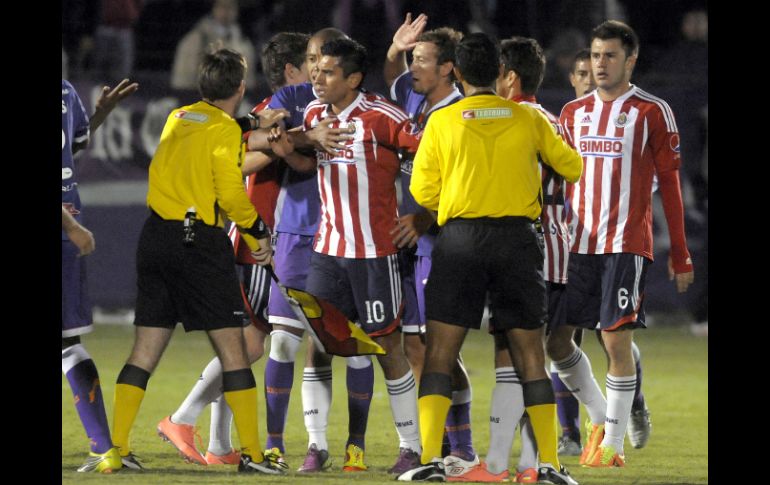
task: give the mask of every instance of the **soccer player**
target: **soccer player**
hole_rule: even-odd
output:
[[[538,242],[534,222],[543,211],[539,197],[542,185],[536,155],[569,181],[578,180],[582,167],[581,158],[556,133],[547,119],[533,108],[500,98],[493,89],[499,73],[500,50],[496,42],[484,33],[465,35],[456,48],[455,76],[463,83],[465,98],[434,113],[426,127],[414,163],[410,189],[416,201],[425,208],[437,212],[437,221],[442,227],[433,249],[431,275],[426,287],[427,342],[426,360],[419,391],[420,432],[423,446],[421,465],[399,476],[400,481],[444,481],[446,477],[440,453],[443,428],[451,401],[451,371],[469,328],[479,328],[488,293],[494,328],[505,332],[512,360],[521,377],[525,408],[531,419],[541,458],[538,480],[545,483],[577,484],[559,462],[557,454],[556,411],[552,387],[545,371],[542,341],[546,317],[545,286],[543,278],[543,254]]]
[[[246,62],[242,55],[226,48],[204,56],[200,65],[198,83],[201,101],[172,111],[163,130],[160,143],[149,167],[149,186],[147,200],[150,212],[141,233],[137,251],[137,282],[138,290],[135,321],[136,333],[132,351],[116,381],[112,442],[119,448],[124,467],[139,470],[143,468],[132,451],[129,440],[130,431],[144,396],[148,381],[171,337],[176,323],[181,321],[186,331],[204,330],[221,362],[223,395],[232,411],[241,446],[239,473],[282,474],[284,469],[262,453],[259,446],[256,383],[249,364],[243,333],[243,303],[231,244],[222,228],[225,216],[246,236],[254,257],[259,264],[271,264],[270,232],[251,203],[244,189],[241,170],[244,148],[242,133],[256,127],[253,120],[233,118],[245,92]],[[268,126],[288,114],[284,112],[277,116],[260,116],[259,123]]]
[[[396,331],[400,323],[402,294],[397,251],[390,234],[397,216],[395,181],[400,167],[396,151],[400,148],[416,149],[416,140],[408,125],[410,120],[400,109],[380,96],[363,92],[360,87],[365,75],[366,49],[352,39],[337,39],[323,44],[317,74],[312,85],[319,99],[309,104],[305,112],[304,126],[307,131],[331,116],[336,121],[331,125],[352,130],[352,138],[346,141],[344,148],[332,153],[317,150],[315,159],[308,159],[293,151],[292,138],[282,135],[272,143],[273,150],[293,159],[302,158],[310,168],[317,164],[322,216],[315,240],[306,290],[336,306],[352,321],[356,321],[388,354],[377,356],[384,373],[400,447],[419,452],[415,382],[402,348],[400,334]]]
[[[598,89],[564,106],[560,118],[566,138],[582,155],[586,168],[579,181],[568,190],[574,232],[571,243],[568,272],[566,325],[553,327],[546,347],[564,383],[586,407],[591,420],[580,463],[592,467],[624,467],[623,441],[633,402],[637,379],[632,348],[634,329],[645,327],[643,303],[646,269],[653,259],[651,202],[653,177],[657,176],[671,241],[669,272],[679,292],[685,292],[693,280],[693,268],[686,243],[678,168],[680,164],[679,137],[673,113],[665,101],[647,93],[630,83],[639,48],[638,36],[627,24],[608,20],[595,28],[591,36],[591,68]],[[588,358],[571,340],[574,326],[591,329],[599,328],[610,361],[606,381],[606,401],[593,376]]]
[[[283,284],[294,288],[305,289],[311,260],[313,240],[321,218],[320,199],[315,164],[311,164],[309,173],[289,168],[284,174],[279,198],[281,202],[279,219],[276,228],[276,274]],[[271,326],[271,348],[265,372],[268,430],[268,448],[286,452],[283,437],[291,390],[293,386],[294,364],[304,331],[304,327],[273,281],[268,311]],[[304,421],[308,434],[308,448],[306,456],[298,471],[306,474],[329,469],[332,465],[328,449],[327,433],[328,417],[332,396],[331,357],[318,351],[310,339],[306,356],[302,387],[302,397]],[[374,374],[370,356],[346,357],[349,419],[349,431],[342,471],[354,472],[366,470],[367,466],[364,462],[365,436],[373,390]],[[310,82],[282,88],[271,98],[270,108],[286,108],[292,114],[285,122],[287,129],[302,127],[305,109],[317,97]],[[315,33],[308,42],[305,61],[308,74],[312,81],[317,77],[322,45],[331,40],[348,37],[341,30],[326,27]],[[327,143],[326,150],[344,146],[334,142],[337,137],[314,139],[315,132],[323,132],[339,135],[342,130],[328,127],[333,120],[329,119],[308,132],[309,141]],[[251,149],[269,149],[267,138],[258,136],[250,136],[249,142]],[[315,156],[311,147],[309,156]]]
[[[206,367],[188,395],[176,411],[162,420],[157,426],[158,434],[177,448],[186,461],[203,465],[239,464],[239,452],[232,449],[230,434],[232,414],[222,395],[222,368],[220,359],[216,356]],[[234,224],[229,231],[233,242],[250,325],[244,326],[244,337],[247,344],[247,354],[251,363],[256,362],[263,354],[264,342],[270,328],[265,317],[270,291],[270,278],[263,267],[256,263],[247,244]],[[263,69],[273,93],[287,85],[294,85],[308,82],[304,61],[308,35],[298,33],[282,32],[273,36],[263,48],[261,57]],[[274,226],[274,215],[279,186],[278,176],[286,165],[268,164],[273,160],[260,152],[247,152],[241,170],[246,176],[246,189],[252,203],[259,214],[264,214],[264,221],[271,230]],[[202,411],[210,402],[211,408],[209,443],[205,456],[198,451],[195,442],[195,422]],[[264,454],[274,454],[273,461],[288,468],[281,455],[283,449],[273,450],[268,437],[268,446]],[[251,112],[258,115],[272,100],[270,96],[257,105]]]
[[[453,72],[455,46],[462,37],[461,33],[449,28],[441,28],[423,33],[427,18],[423,13],[413,21],[408,13],[405,21],[393,36],[393,41],[388,51],[384,67],[385,79],[391,90],[391,97],[409,116],[420,133],[434,111],[463,98],[456,86]],[[401,163],[402,202],[396,226],[392,231],[395,243],[401,250],[405,304],[402,324],[405,352],[418,381],[420,377],[424,359],[425,347],[423,342],[425,329],[424,289],[430,272],[431,252],[438,229],[431,214],[415,202],[409,190],[413,157],[404,152]],[[444,459],[448,476],[461,476],[480,462],[473,448],[470,421],[470,408],[472,393],[466,370],[459,359],[453,373],[452,405],[447,417],[446,432],[450,451]],[[419,456],[414,450],[402,449],[399,461],[388,472],[399,475],[419,464]],[[413,51],[413,60],[407,69],[406,51]]]
[[[575,91],[576,98],[580,98],[589,92],[594,90],[596,86],[591,70],[590,59],[590,49],[586,48],[580,50],[575,54],[573,62],[573,67],[569,75],[569,80],[571,85]]]
[[[97,368],[90,355],[80,341],[80,336],[93,330],[91,307],[87,294],[85,261],[81,257],[91,253],[96,248],[93,234],[81,224],[82,215],[73,155],[88,144],[90,133],[96,130],[116,105],[123,99],[138,89],[138,83],[129,84],[127,79],[122,81],[114,88],[104,87],[90,120],[74,87],[67,80],[62,80],[62,372],[66,375],[72,391],[77,411],[90,442],[90,453],[84,464],[78,468],[78,472],[90,472],[110,473],[122,467],[118,450],[113,445],[110,435]]]

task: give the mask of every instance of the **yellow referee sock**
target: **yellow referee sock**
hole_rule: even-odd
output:
[[[419,421],[422,449],[421,460],[422,464],[426,464],[436,457],[440,458],[446,420],[451,404],[451,377],[447,374],[431,373],[421,375],[418,404]]]
[[[558,458],[557,447],[558,432],[557,427],[557,414],[554,393],[550,379],[546,378],[522,383],[525,407],[530,419],[538,450],[540,463],[551,463],[558,471],[561,465]]]
[[[146,370],[126,363],[118,377],[114,393],[112,437],[113,444],[118,447],[121,456],[126,456],[131,452],[130,443],[130,432],[142,402],[150,375]]]
[[[251,456],[252,460],[260,463],[264,458],[260,445],[258,426],[257,407],[258,403],[256,385],[250,368],[223,373],[224,398],[232,411],[235,425],[241,445],[241,453]]]

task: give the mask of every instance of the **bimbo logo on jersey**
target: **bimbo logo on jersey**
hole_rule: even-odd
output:
[[[623,139],[618,137],[588,136],[584,136],[579,139],[579,149],[582,156],[589,156],[613,158],[617,158],[622,157],[623,145]]]

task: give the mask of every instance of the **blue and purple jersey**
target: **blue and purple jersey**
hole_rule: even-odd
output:
[[[68,81],[62,79],[62,205],[66,207],[77,221],[81,223],[81,204],[78,192],[78,185],[74,167],[73,145],[87,142],[89,135],[89,119],[82,102],[74,88]],[[68,240],[66,233],[62,229],[62,240]]]
[[[419,131],[424,130],[427,120],[435,110],[454,103],[463,98],[461,92],[455,87],[453,92],[430,109],[426,111],[426,97],[414,91],[412,85],[412,76],[409,71],[405,71],[395,81],[391,87],[390,94],[392,100],[407,113]],[[402,202],[399,208],[399,215],[415,213],[424,209],[415,201],[409,189],[411,178],[414,153],[409,154],[403,151],[401,162],[401,174]],[[418,241],[416,255],[430,257],[438,227],[434,224]]]
[[[280,214],[276,228],[278,232],[309,236],[315,235],[320,219],[320,199],[316,172],[302,173],[290,169],[285,172],[278,201]],[[274,94],[268,106],[272,109],[283,108],[289,111],[290,117],[285,120],[287,129],[303,126],[305,107],[316,98],[310,83],[288,86],[281,89]]]

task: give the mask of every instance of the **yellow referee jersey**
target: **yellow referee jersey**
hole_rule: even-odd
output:
[[[189,207],[195,207],[198,216],[205,224],[223,227],[220,210],[239,226],[249,228],[254,224],[258,216],[245,191],[241,169],[245,147],[242,141],[241,130],[233,118],[219,108],[203,101],[174,110],[169,116],[163,130],[160,142],[149,168],[149,186],[147,204],[165,220],[183,220]]]
[[[576,182],[580,177],[583,166],[581,156],[559,137],[548,120],[535,109],[491,94],[469,96],[433,113],[429,119],[414,160],[410,191],[418,203],[428,209],[438,211],[438,224],[442,225],[450,218],[463,218],[523,216],[533,220],[540,216],[542,207],[540,202],[541,182],[538,166],[538,153],[542,154],[542,159],[569,182]]]

